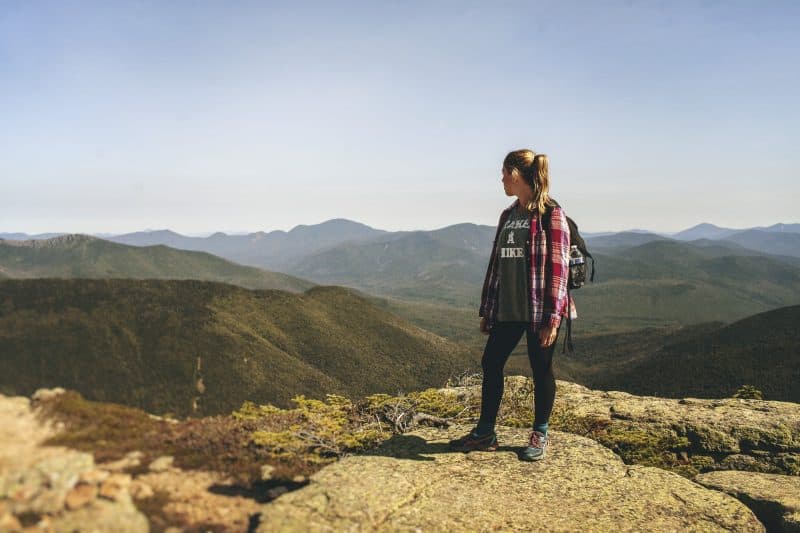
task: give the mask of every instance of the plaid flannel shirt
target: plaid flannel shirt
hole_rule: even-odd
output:
[[[540,217],[537,209],[531,214],[530,234],[526,243],[529,263],[529,289],[532,329],[537,332],[544,325],[558,327],[563,316],[570,312],[572,318],[577,318],[574,303],[567,290],[569,268],[570,230],[563,210],[559,207],[553,207],[550,228],[545,231],[540,231]],[[490,329],[496,323],[498,290],[500,279],[497,262],[497,242],[501,231],[510,213],[519,203],[518,199],[501,213],[483,286],[479,316],[487,318],[487,325]]]

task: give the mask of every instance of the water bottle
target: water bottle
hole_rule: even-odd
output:
[[[570,284],[573,289],[582,287],[585,282],[586,277],[585,258],[576,245],[571,245],[569,256]]]

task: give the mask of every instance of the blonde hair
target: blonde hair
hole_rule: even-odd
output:
[[[509,173],[519,175],[532,188],[534,195],[533,199],[526,207],[530,212],[536,207],[540,214],[544,212],[546,207],[555,205],[549,196],[549,164],[547,154],[538,154],[528,149],[520,149],[508,153],[503,162],[503,166]]]

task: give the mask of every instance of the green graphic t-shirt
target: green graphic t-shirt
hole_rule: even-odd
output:
[[[514,208],[501,231],[497,247],[499,275],[498,302],[497,321],[530,321],[530,309],[528,291],[529,284],[525,250],[530,233],[530,220],[529,215]]]

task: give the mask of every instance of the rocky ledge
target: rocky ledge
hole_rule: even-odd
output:
[[[496,452],[450,453],[446,441],[464,434],[472,425],[454,425],[448,428],[422,428],[392,438],[371,453],[347,457],[312,476],[309,484],[262,507],[261,531],[416,530],[452,531],[525,530],[572,531],[576,530],[667,531],[797,531],[800,460],[800,404],[746,399],[674,399],[633,395],[624,392],[593,390],[571,382],[559,381],[553,422],[571,432],[550,429],[551,443],[545,459],[535,464],[522,461],[519,456],[527,441],[527,428],[497,427],[501,448]],[[506,390],[501,411],[511,412],[532,401],[532,380],[519,376],[506,377]],[[481,396],[479,385],[439,389],[466,405]],[[631,463],[660,464],[674,471]]]
[[[463,434],[471,428],[465,425],[446,429],[424,428],[391,439],[369,454],[349,456],[313,475],[308,486],[284,495],[262,508],[260,531],[536,531],[765,531],[762,524],[748,507],[727,493],[708,489],[677,474],[653,467],[626,465],[616,454],[589,438],[553,430],[546,458],[533,464],[519,458],[527,440],[528,429],[498,427],[499,450],[492,452],[451,453],[446,442]]]
[[[686,439],[680,459],[702,470],[740,470],[781,474],[800,475],[800,404],[789,402],[731,398],[715,399],[686,398],[673,399],[651,396],[637,396],[625,392],[592,390],[575,383],[558,381],[558,401],[562,410],[578,418],[588,418],[605,421],[622,431],[637,432],[664,439]]]
[[[673,399],[653,396],[639,396],[619,391],[594,390],[572,382],[557,380],[557,395],[550,426],[591,437],[621,454],[626,461],[665,467],[682,473],[687,477],[712,470],[738,470],[800,476],[800,404],[790,402],[732,398],[710,399],[690,398]],[[531,379],[523,376],[508,376],[505,381],[505,391],[501,413],[533,405],[533,387]],[[475,385],[440,389],[444,393],[452,394],[458,403],[480,402],[480,387]],[[665,449],[674,449],[674,459],[666,458],[660,453]]]
[[[140,465],[141,452],[132,452],[118,461],[95,464],[91,454],[42,444],[61,428],[37,417],[33,405],[60,391],[41,391],[32,399],[0,396],[0,531],[142,531],[178,516],[181,523],[202,529],[280,531],[487,531],[491,530],[750,531],[800,531],[800,404],[746,399],[670,399],[591,389],[560,380],[550,429],[551,442],[544,460],[530,464],[519,456],[527,443],[532,391],[530,378],[508,377],[498,430],[500,449],[495,452],[453,453],[446,443],[472,428],[469,418],[436,427],[421,427],[393,436],[369,452],[346,456],[314,473],[307,484],[296,483],[262,500],[254,487],[235,487],[214,472],[180,471],[168,456]],[[443,388],[432,394],[447,408],[473,405],[480,397],[479,385]]]

